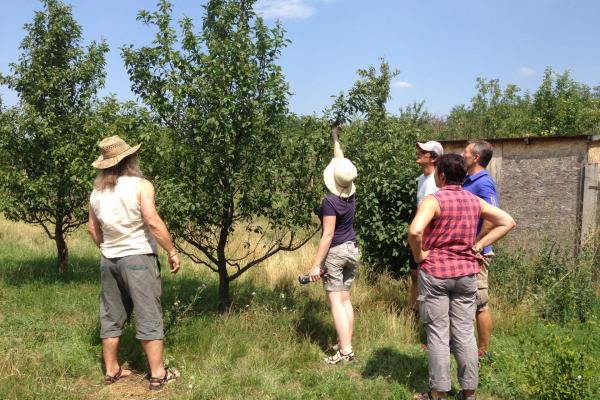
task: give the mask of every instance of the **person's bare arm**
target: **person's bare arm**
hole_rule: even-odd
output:
[[[88,213],[88,227],[87,229],[89,233],[94,241],[98,249],[103,242],[103,235],[100,222],[94,212],[90,205]]]
[[[155,193],[153,185],[148,180],[142,180],[138,187],[138,192],[142,215],[144,221],[160,246],[167,251],[170,271],[175,274],[180,268],[180,261],[177,254],[169,233],[164,222],[160,217],[157,212],[155,204]]]
[[[481,193],[477,196],[483,199],[489,204],[498,207],[498,200],[495,186],[489,182],[481,188]],[[483,219],[483,223],[479,232],[476,239],[476,242],[482,238],[493,228],[493,224],[489,221]]]
[[[478,235],[477,236],[476,241],[480,240],[483,237],[493,228],[493,225],[490,221],[484,220],[480,231]]]
[[[332,129],[333,150],[333,154],[334,158],[342,158],[345,156],[344,155],[339,142],[339,126],[333,126]]]
[[[516,223],[510,215],[504,211],[486,202],[485,200],[479,199],[481,206],[481,217],[491,225],[491,228],[484,235],[477,239],[476,243],[474,244],[473,249],[476,253],[480,253],[483,249],[483,248],[492,244],[504,236],[517,225]]]
[[[440,214],[439,202],[431,195],[424,198],[419,206],[415,216],[409,227],[408,236],[408,241],[414,258],[416,263],[422,263],[427,257],[430,251],[423,251],[423,234],[425,229],[433,219],[435,216]]]
[[[315,281],[320,279],[320,274],[321,266],[329,250],[333,237],[335,229],[336,216],[323,216],[323,230],[315,258],[314,258],[311,270],[309,274],[310,281]]]

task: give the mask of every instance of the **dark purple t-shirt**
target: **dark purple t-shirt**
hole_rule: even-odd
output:
[[[333,247],[349,241],[356,242],[356,236],[353,227],[353,221],[355,210],[355,196],[353,195],[347,198],[340,198],[340,197],[330,193],[324,197],[319,211],[319,217],[322,223],[324,216],[336,216],[336,221],[334,235],[330,246]]]

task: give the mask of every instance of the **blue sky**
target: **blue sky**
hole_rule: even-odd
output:
[[[428,110],[439,115],[447,115],[453,106],[468,103],[474,93],[475,77],[498,78],[502,85],[513,83],[524,89],[536,90],[547,65],[559,72],[570,69],[575,80],[594,86],[600,85],[600,3],[593,0],[416,0],[412,1],[390,0],[260,0],[256,7],[269,22],[280,18],[292,43],[284,51],[280,61],[293,94],[290,100],[290,110],[300,114],[318,113],[331,102],[330,96],[351,87],[357,77],[356,70],[378,63],[379,57],[385,57],[393,67],[402,71],[393,85],[389,111],[396,113],[399,107],[425,99]],[[105,38],[112,50],[107,58],[107,76],[105,88],[101,94],[115,93],[120,100],[135,99],[129,88],[129,82],[118,48],[128,43],[138,47],[150,42],[153,31],[135,20],[138,9],[155,9],[155,0],[72,0],[74,16],[82,26],[85,42]],[[8,73],[8,63],[18,60],[18,46],[24,35],[23,25],[32,20],[34,10],[41,8],[40,2],[32,0],[4,2],[0,16],[0,72]],[[184,14],[192,17],[199,23],[202,13],[201,0],[173,0],[176,18]],[[2,87],[0,93],[7,104],[16,103],[15,94]]]

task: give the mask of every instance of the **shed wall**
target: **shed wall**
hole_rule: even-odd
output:
[[[493,141],[494,156],[488,168],[490,174],[497,184],[500,206],[512,215],[517,222],[517,228],[504,239],[502,243],[514,247],[525,247],[532,250],[540,246],[544,238],[556,241],[563,246],[574,248],[579,243],[583,201],[586,158],[591,156],[600,158],[600,147],[598,142],[591,142],[578,138],[572,140],[564,139],[550,140],[519,140]],[[443,143],[446,153],[461,153],[466,143]]]

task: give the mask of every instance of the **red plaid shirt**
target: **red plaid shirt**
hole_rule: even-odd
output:
[[[449,185],[442,188],[434,194],[439,204],[441,211],[440,216],[432,220],[424,231],[423,238],[423,248],[430,251],[429,256],[420,266],[425,272],[437,278],[455,278],[478,273],[480,269],[479,265],[471,249],[475,242],[477,228],[481,212],[481,206],[478,198],[458,185]]]

